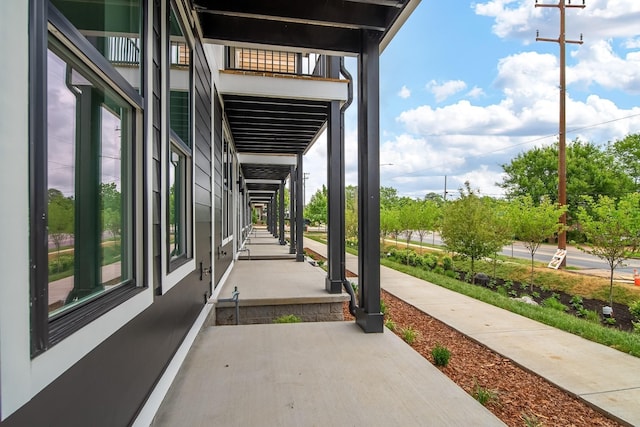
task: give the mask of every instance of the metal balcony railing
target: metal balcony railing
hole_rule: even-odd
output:
[[[140,41],[138,38],[122,37],[106,37],[106,56],[109,61],[115,65],[140,65]]]
[[[140,64],[141,57],[140,39],[136,38],[113,36],[106,38],[106,56],[109,61],[117,66],[131,66]],[[190,65],[190,50],[188,46],[185,42],[171,40],[169,50],[169,57],[171,65],[186,66]]]
[[[226,64],[225,68],[232,70],[266,72],[272,73],[323,77],[327,77],[326,56],[318,54],[301,53],[269,50],[231,47],[226,47]]]

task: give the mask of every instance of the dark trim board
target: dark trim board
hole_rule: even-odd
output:
[[[208,289],[208,282],[199,282],[199,275],[194,271],[184,281],[156,300],[154,304],[105,341],[34,397],[29,403],[25,405],[0,424],[4,427],[42,426],[51,425],[108,427],[129,425],[134,418],[161,374],[204,306],[202,296]]]

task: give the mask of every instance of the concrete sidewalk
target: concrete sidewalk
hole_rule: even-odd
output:
[[[389,292],[525,368],[539,375],[564,390],[578,397],[600,411],[624,423],[631,425],[640,425],[640,359],[540,323],[391,269],[381,266],[381,287]],[[305,246],[321,254],[326,254],[326,245],[305,238]],[[357,257],[346,254],[346,268],[354,273],[358,271]]]

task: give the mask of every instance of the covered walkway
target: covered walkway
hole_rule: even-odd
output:
[[[178,425],[201,426],[217,425],[232,426],[326,426],[335,425],[364,426],[455,426],[466,425],[499,426],[504,424],[393,333],[366,334],[353,322],[310,322],[290,324],[269,324],[230,326],[214,326],[210,318],[198,334],[153,420],[153,426],[173,426]],[[325,274],[320,268],[286,259],[274,259],[267,261],[238,261],[219,296],[228,298],[231,288],[238,286],[242,298],[284,298],[302,295],[345,299],[345,294],[328,294],[324,288]],[[260,240],[264,249],[270,247],[275,251],[281,251],[280,245],[269,245],[264,234]]]

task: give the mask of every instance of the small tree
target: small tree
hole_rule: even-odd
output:
[[[471,262],[471,276],[473,279],[475,272],[475,261],[483,257],[489,256],[503,246],[503,239],[497,238],[495,231],[497,218],[491,207],[491,198],[482,198],[472,191],[469,182],[465,182],[465,189],[460,189],[460,198],[444,206],[441,227],[441,233],[442,239],[448,249],[463,256],[470,258]]]
[[[418,206],[416,202],[411,200],[404,203],[402,207],[399,209],[398,216],[399,229],[404,233],[407,247],[408,248],[414,231],[418,226],[418,220],[419,210]]]
[[[380,217],[380,229],[384,234],[383,238],[390,234],[394,236],[396,243],[397,248],[397,237],[399,233],[400,226],[398,216],[398,211],[395,207],[390,209],[385,209],[381,210]]]
[[[58,264],[58,270],[60,270],[60,248],[63,241],[74,233],[74,203],[73,199],[65,197],[61,192],[55,189],[49,189],[48,212],[48,222],[47,226],[48,234],[56,247]]]
[[[500,250],[506,245],[513,241],[513,226],[510,213],[510,206],[505,200],[492,200],[492,208],[493,220],[490,224],[497,243],[495,249],[492,260],[493,266],[493,277],[496,278],[497,257]]]
[[[556,233],[562,231],[563,226],[559,221],[560,216],[566,211],[566,207],[553,204],[549,199],[545,198],[536,206],[529,195],[517,198],[511,205],[511,220],[516,238],[521,241],[531,256],[531,273],[530,286],[533,287],[534,279],[534,257],[541,244],[547,239]]]
[[[431,231],[435,232],[436,227],[440,213],[440,207],[434,200],[424,200],[419,204],[416,228],[416,233],[418,234],[420,241],[420,245],[422,246],[424,238],[427,232]]]
[[[327,196],[328,192],[326,186],[323,185],[322,188],[317,190],[312,196],[309,202],[306,206],[304,212],[305,217],[315,224],[319,223],[326,224],[327,220]]]
[[[638,242],[638,223],[640,219],[640,193],[631,193],[624,197],[616,204],[614,200],[606,196],[601,196],[597,201],[588,196],[583,197],[589,209],[583,205],[579,207],[577,214],[581,229],[586,235],[590,247],[579,247],[585,252],[596,256],[604,260],[609,264],[610,274],[609,305],[612,305],[613,281],[614,270],[626,259],[626,249],[631,246],[636,246]]]

